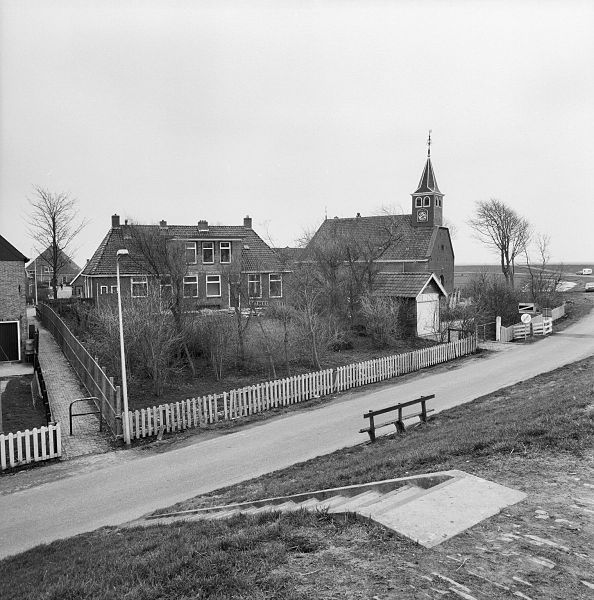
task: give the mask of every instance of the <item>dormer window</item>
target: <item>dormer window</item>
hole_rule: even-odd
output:
[[[231,262],[231,242],[224,242],[220,241],[220,262],[223,264],[227,263],[227,264]]]
[[[214,263],[214,242],[202,242],[202,262],[205,264],[210,264]]]
[[[430,198],[427,196],[426,195],[423,199],[423,206],[426,207],[430,207]]]
[[[422,207],[422,197],[416,197],[415,200],[415,207],[418,208]]]
[[[185,247],[185,258],[186,264],[196,264],[196,242],[186,242]]]

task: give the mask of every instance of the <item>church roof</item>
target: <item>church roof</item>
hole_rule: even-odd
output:
[[[391,260],[395,261],[420,260],[427,260],[431,255],[438,226],[411,226],[411,215],[381,215],[379,216],[328,219],[323,222],[308,245],[308,250],[313,250],[317,244],[323,245],[339,239],[350,240],[369,250],[376,249],[374,253],[382,261]],[[385,248],[383,252],[378,249]]]
[[[433,169],[430,157],[428,157],[417,189],[413,194],[422,193],[436,193],[441,194],[437,182]]]

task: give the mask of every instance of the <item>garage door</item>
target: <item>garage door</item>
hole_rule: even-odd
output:
[[[19,325],[18,321],[12,321],[8,322],[0,322],[0,361],[18,361],[20,358],[20,354]]]

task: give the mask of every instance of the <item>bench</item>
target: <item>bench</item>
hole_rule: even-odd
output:
[[[376,410],[371,410],[362,416],[369,419],[369,427],[361,429],[358,433],[367,433],[373,443],[376,438],[376,430],[386,426],[394,424],[398,433],[403,433],[405,430],[404,420],[419,416],[421,422],[427,423],[427,414],[435,409],[426,409],[426,402],[431,399],[435,398],[434,394],[426,396],[423,396],[417,399],[397,404],[393,406]],[[394,411],[398,411],[398,418],[378,424],[375,423],[375,417]],[[403,409],[417,404],[421,404],[420,412],[403,416],[402,413]]]

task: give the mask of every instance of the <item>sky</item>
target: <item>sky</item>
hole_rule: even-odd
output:
[[[74,258],[82,267],[108,231],[112,213],[142,223],[192,224],[203,218],[213,224],[238,225],[250,214],[256,231],[273,246],[292,245],[328,217],[411,212],[411,199],[426,160],[428,130],[432,130],[431,158],[444,200],[444,217],[455,232],[453,241],[457,264],[494,263],[498,258],[473,237],[467,223],[478,201],[498,198],[530,220],[534,231],[550,235],[553,261],[594,263],[594,148],[594,2],[573,0],[427,1],[264,1],[3,0],[0,6],[0,233],[29,257],[33,251],[25,220],[35,185],[72,195],[88,225],[75,244]]]

